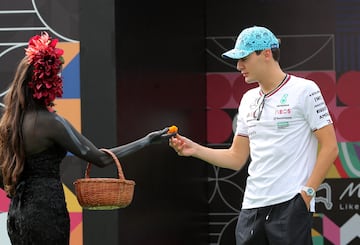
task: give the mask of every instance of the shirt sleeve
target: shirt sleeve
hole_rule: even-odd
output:
[[[248,104],[246,101],[246,95],[244,95],[241,101],[238,109],[237,118],[236,131],[236,135],[247,136],[248,136],[248,127],[246,123],[246,113],[248,105]]]
[[[304,115],[310,126],[313,131],[321,128],[325,126],[333,123],[331,116],[323,96],[320,89],[316,83],[311,81],[307,87],[305,92],[304,107]]]

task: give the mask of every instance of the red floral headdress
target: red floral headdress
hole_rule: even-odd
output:
[[[47,32],[42,32],[41,35],[34,36],[30,39],[28,44],[28,48],[25,49],[28,60],[28,64],[33,65],[33,73],[32,78],[28,85],[33,91],[33,98],[44,101],[46,106],[51,106],[56,97],[62,97],[63,91],[62,85],[63,87],[62,79],[59,73],[60,73],[61,66],[63,63],[63,59],[62,57],[63,53],[63,49],[56,48],[56,44],[58,43],[58,39],[53,39],[49,36]]]

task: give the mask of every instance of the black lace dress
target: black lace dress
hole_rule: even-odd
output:
[[[33,155],[27,158],[24,171],[16,189],[16,193],[11,200],[8,216],[8,232],[12,245],[69,245],[70,223],[69,214],[66,205],[62,183],[60,179],[60,163],[66,154],[65,150],[59,147],[52,147],[44,151]]]

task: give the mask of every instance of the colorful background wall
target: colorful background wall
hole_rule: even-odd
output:
[[[77,130],[81,131],[81,112],[80,89],[80,45],[77,27],[70,29],[66,23],[77,19],[78,13],[73,11],[77,6],[57,2],[51,3],[44,1],[1,1],[0,6],[0,79],[1,97],[3,97],[15,71],[17,64],[24,55],[24,50],[30,37],[38,34],[42,31],[46,31],[53,37],[59,39],[58,47],[62,48],[65,52],[64,57],[65,61],[62,75],[64,79],[64,91],[63,98],[57,99],[55,108],[59,114],[67,118],[74,125]],[[77,201],[73,191],[72,176],[80,176],[80,164],[76,164],[79,160],[68,154],[61,167],[63,183],[69,212],[71,220],[71,244],[82,244],[83,233],[82,216],[82,210]],[[5,245],[10,244],[6,231],[6,222],[9,200],[6,196],[4,191],[0,189],[0,244]]]
[[[112,0],[92,1],[0,0],[0,97],[4,93],[29,37],[44,29],[59,39],[67,55],[64,73],[64,98],[57,100],[57,110],[98,145],[108,147],[129,142],[153,130],[174,124],[178,126],[181,133],[202,144],[218,148],[228,147],[233,136],[237,107],[244,92],[250,88],[236,71],[235,63],[220,59],[221,53],[232,47],[238,34],[243,28],[255,25],[268,26],[281,40],[281,64],[286,72],[315,80],[322,90],[334,120],[340,153],[326,179],[317,192],[317,210],[312,231],[315,245],[354,245],[360,243],[360,134],[360,99],[358,95],[360,76],[360,1],[348,0],[260,0],[224,1],[210,0],[194,1],[186,0],[171,4],[166,1],[118,1]],[[69,154],[62,165],[62,176],[71,218],[71,245],[113,244],[134,245],[152,244],[163,245],[195,244],[222,245],[235,244],[234,231],[241,204],[247,174],[246,168],[238,172],[212,167],[196,159],[179,157],[165,145],[156,145],[121,160],[125,175],[137,183],[133,202],[127,209],[108,212],[82,211],[75,200],[72,182],[83,175],[86,164]],[[6,244],[6,213],[9,201],[0,190],[0,244]],[[95,177],[112,174],[114,169],[95,169],[93,173]]]
[[[360,171],[359,152],[360,131],[356,129],[360,118],[359,110],[360,98],[356,92],[360,87],[359,41],[360,33],[359,18],[360,1],[286,1],[266,0],[262,1],[229,2],[220,5],[215,1],[208,2],[207,39],[207,143],[215,147],[228,147],[232,140],[238,104],[244,92],[252,86],[244,84],[243,78],[234,72],[236,68],[234,63],[219,58],[221,54],[233,44],[240,29],[254,25],[263,25],[269,27],[281,40],[281,65],[287,73],[314,80],[320,86],[334,121],[340,153],[326,179],[317,191],[316,204],[317,209],[312,232],[314,245],[331,244],[360,244],[360,238],[360,222]],[[210,240],[212,244],[234,244],[233,232],[235,227],[245,185],[246,171],[236,173],[218,168],[209,168],[209,208]]]

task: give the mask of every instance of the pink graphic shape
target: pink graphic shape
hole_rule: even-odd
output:
[[[221,110],[208,110],[207,113],[207,141],[210,143],[221,143],[228,139],[232,134],[232,120],[226,112]]]
[[[360,78],[360,72],[358,71],[348,71],[339,77],[337,83],[337,95],[339,100],[347,106],[359,106],[360,104],[360,99],[358,95],[358,92],[360,88],[359,80]]]
[[[212,74],[207,76],[207,106],[214,109],[218,109],[224,107],[228,102],[231,97],[232,92],[232,88],[230,83],[228,79],[224,76],[220,74]]]
[[[1,188],[0,190],[0,212],[7,212],[9,208],[10,200],[11,199],[7,198],[5,191],[4,192]]]
[[[82,213],[80,212],[73,212],[69,214],[70,216],[70,230],[73,231],[81,222],[82,224]]]
[[[330,241],[335,245],[340,245],[340,228],[331,220],[328,217],[324,216],[323,219],[323,236]]]

